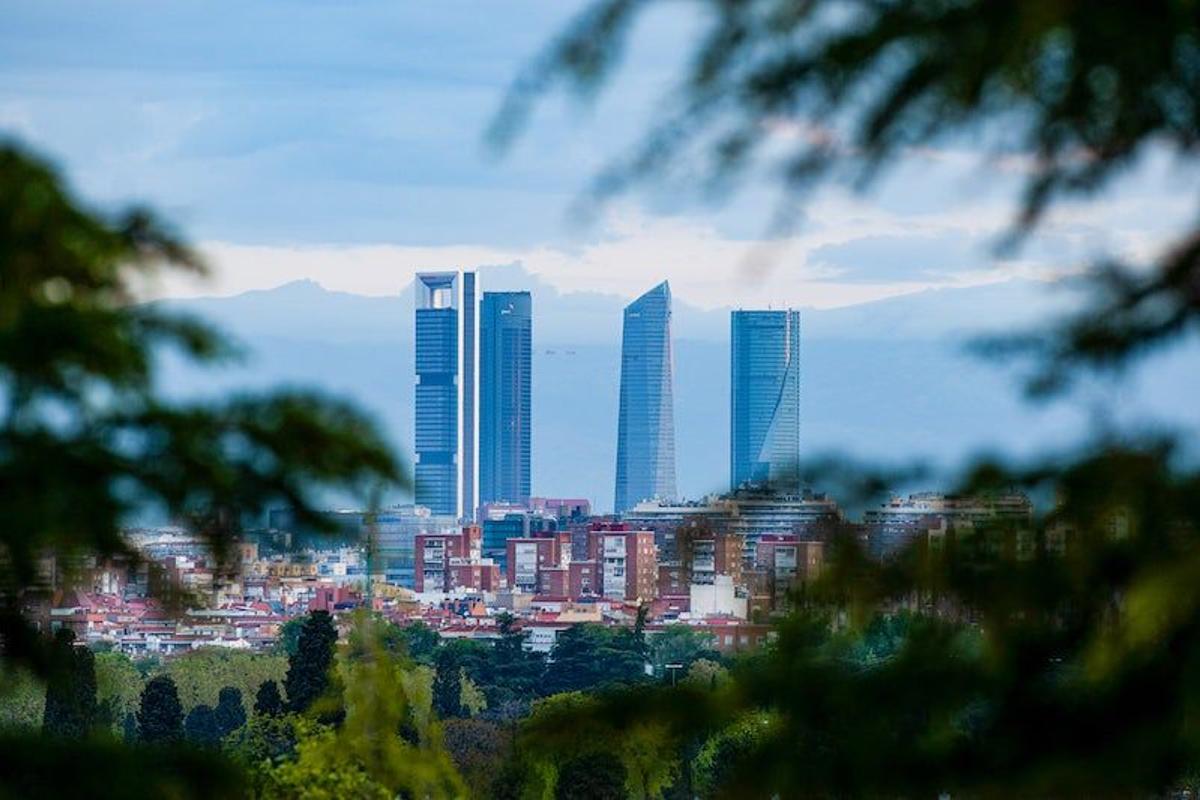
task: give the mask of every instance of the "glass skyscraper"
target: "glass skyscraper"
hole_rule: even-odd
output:
[[[418,273],[415,321],[415,362],[417,381],[415,389],[415,503],[430,508],[433,514],[457,516],[459,512],[458,496],[459,362],[459,278],[457,272]]]
[[[673,364],[670,328],[671,300],[669,285],[664,281],[627,306],[624,310],[615,496],[615,511],[619,513],[646,499],[673,499],[676,494],[675,451],[672,384]]]
[[[484,292],[480,318],[480,503],[507,502],[527,504],[530,498],[532,389],[531,385],[532,337],[531,295],[527,292]]]
[[[796,310],[769,311],[732,311],[731,319],[731,488],[736,489],[748,483],[790,493],[799,490],[798,463],[800,451],[800,315]]]

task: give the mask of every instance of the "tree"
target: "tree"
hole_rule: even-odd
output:
[[[421,622],[415,622],[401,628],[408,656],[418,663],[433,666],[436,660],[436,655],[440,641],[438,633]]]
[[[97,687],[97,699],[114,731],[120,731],[127,715],[136,713],[143,684],[143,678],[129,657],[120,652],[102,652],[95,655],[95,668]]]
[[[176,685],[170,677],[161,675],[150,680],[143,689],[140,706],[137,717],[139,737],[142,742],[151,743],[169,743],[177,741],[181,737],[184,716]]]
[[[284,712],[284,704],[275,680],[267,680],[260,685],[256,695],[254,709],[255,715],[266,716],[278,716]]]
[[[443,738],[446,749],[470,791],[470,797],[482,799],[491,797],[491,789],[493,782],[512,755],[512,737],[501,724],[483,719],[448,719],[443,722]]]
[[[438,652],[433,690],[433,707],[439,718],[448,719],[469,716],[462,702],[462,681],[465,671],[464,665],[465,657],[463,648],[452,646],[453,643],[444,647]]]
[[[74,633],[63,627],[57,631],[51,656],[52,667],[47,679],[44,711],[43,730],[49,735],[80,738],[89,734],[98,721],[97,687],[93,655],[88,649],[76,646]]]
[[[527,632],[520,629],[515,618],[511,614],[503,613],[496,618],[498,632],[500,636],[487,655],[487,666],[481,667],[478,680],[488,698],[489,708],[498,709],[516,705],[525,706],[538,695],[538,685],[545,668],[545,660],[542,654],[526,650],[525,645]]]
[[[541,683],[541,690],[544,695],[597,688],[610,685],[637,682],[643,678],[642,640],[630,631],[616,632],[602,625],[589,623],[572,626],[558,634],[545,675]]]
[[[247,720],[241,690],[234,687],[225,687],[220,691],[218,704],[214,711],[214,717],[221,739],[243,726]]]
[[[684,624],[667,625],[661,632],[651,637],[649,643],[650,659],[656,675],[669,679],[680,677],[687,672],[695,661],[702,659],[719,662],[721,656],[714,649],[715,637],[709,633]],[[668,664],[679,665],[676,671],[680,674],[672,677],[666,668]]]
[[[436,725],[423,705],[427,698],[414,696],[414,687],[423,692],[424,678],[413,681],[384,648],[373,618],[357,616],[351,642],[359,657],[340,660],[339,671],[345,705],[345,720],[336,729],[325,727],[298,742],[295,759],[282,762],[272,772],[273,796],[338,797],[342,796],[455,798],[462,796],[464,787],[440,741]],[[405,726],[414,729],[411,741],[399,734]]]
[[[140,564],[143,555],[121,534],[121,525],[140,509],[152,506],[171,518],[187,519],[212,548],[218,564],[227,565],[242,513],[260,513],[271,503],[288,502],[304,520],[322,524],[312,499],[315,489],[401,483],[402,470],[374,423],[353,407],[311,392],[277,392],[198,402],[178,402],[161,394],[158,372],[165,349],[175,349],[191,362],[211,365],[236,355],[231,345],[211,327],[157,305],[136,305],[136,285],[167,270],[204,274],[202,262],[152,214],[141,209],[118,215],[95,214],[70,197],[51,168],[10,142],[0,146],[0,261],[5,267],[0,292],[0,391],[6,399],[0,411],[0,502],[9,521],[0,537],[0,628],[5,658],[46,666],[46,645],[26,618],[19,598],[40,580],[37,559],[51,552],[61,565],[79,563],[82,557],[121,557]]]
[[[298,713],[306,712],[330,687],[330,672],[333,662],[337,633],[330,615],[324,611],[312,611],[305,619],[298,641],[296,653],[289,658],[287,674],[284,680],[284,687],[287,694],[289,710]]]
[[[188,740],[204,746],[214,746],[222,740],[222,733],[214,709],[209,706],[201,704],[194,707],[187,715],[184,722],[184,733]]]
[[[288,659],[277,653],[258,653],[219,647],[203,647],[167,660],[162,669],[175,680],[185,711],[199,704],[205,704],[215,708],[219,705],[221,690],[231,687],[238,689],[244,698],[252,696],[265,680],[283,681],[288,667]]]
[[[593,752],[570,759],[560,767],[557,780],[555,796],[558,800],[626,800],[626,771],[624,766],[616,756],[605,752]]]

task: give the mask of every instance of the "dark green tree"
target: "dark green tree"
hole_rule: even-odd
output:
[[[295,713],[303,713],[330,688],[330,671],[333,663],[337,633],[331,616],[326,611],[312,611],[306,617],[298,639],[296,653],[289,658],[289,665],[284,682],[289,710]]]
[[[220,737],[223,738],[244,725],[246,721],[246,715],[241,690],[235,687],[225,687],[220,690],[218,698],[218,705],[213,711]]]
[[[551,653],[548,665],[540,685],[542,694],[546,695],[574,691],[585,691],[640,681],[644,675],[644,660],[641,653],[642,639],[631,630],[615,630],[592,622],[573,626],[559,633]]]
[[[182,737],[184,716],[175,682],[169,676],[161,675],[151,679],[143,689],[137,716],[139,739],[147,743],[169,743],[178,741]]]
[[[278,716],[284,712],[284,703],[277,684],[274,680],[267,680],[260,685],[256,695],[254,709],[255,715],[268,716]]]
[[[433,688],[433,710],[442,719],[449,719],[467,716],[467,712],[462,703],[461,697],[462,687],[462,677],[466,669],[467,661],[464,650],[457,642],[452,642],[440,648],[437,655]]]
[[[545,660],[542,654],[526,650],[525,643],[528,634],[519,628],[515,617],[504,612],[497,617],[497,626],[500,636],[486,656],[474,679],[486,693],[489,709],[500,709],[526,705],[538,696],[540,680],[545,669]]]
[[[99,708],[97,702],[97,687],[93,655],[88,649],[76,646],[74,632],[64,628],[56,632],[50,655],[50,670],[47,676],[43,729],[49,735],[80,738],[87,735],[99,723]]]
[[[603,751],[579,755],[568,760],[559,767],[555,793],[556,800],[624,800],[626,796],[626,769],[618,757]]]
[[[222,735],[214,709],[207,705],[201,704],[194,707],[187,715],[184,722],[184,734],[189,741],[204,746],[214,746],[221,741]]]
[[[403,627],[402,632],[408,656],[417,663],[431,666],[435,664],[437,651],[440,643],[440,638],[438,633],[422,622],[415,622]]]

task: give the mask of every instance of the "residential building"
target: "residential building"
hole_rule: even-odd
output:
[[[676,495],[675,447],[673,404],[673,366],[671,336],[671,297],[668,283],[664,281],[627,306],[624,311],[621,371],[619,398],[616,479],[614,502],[615,512],[620,513],[645,500],[672,500]]]
[[[600,590],[604,597],[634,601],[648,601],[656,596],[658,573],[657,551],[652,530],[628,530],[622,526],[599,526],[589,533],[589,560],[597,563],[600,582]]]

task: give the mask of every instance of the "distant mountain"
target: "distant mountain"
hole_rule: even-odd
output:
[[[1200,426],[1200,378],[1194,345],[1158,357],[1140,369],[1120,391],[1095,388],[1084,394],[1084,403],[1029,406],[1016,391],[1012,373],[962,353],[963,341],[973,332],[1023,330],[1069,301],[1037,283],[1015,282],[982,287],[926,291],[846,308],[803,311],[803,436],[810,453],[835,451],[892,461],[921,456],[949,465],[983,449],[1028,453],[1072,441],[1097,418],[1158,418]],[[232,333],[250,351],[248,361],[236,367],[201,372],[167,358],[164,384],[178,396],[195,396],[236,388],[305,384],[348,396],[376,415],[402,453],[411,439],[413,379],[413,294],[411,286],[395,297],[368,297],[328,291],[313,282],[302,281],[230,297],[168,301],[164,305],[209,319]],[[533,488],[537,495],[589,496],[600,510],[612,505],[622,298],[598,293],[562,293],[511,265],[481,269],[480,285],[489,290],[528,289],[534,294],[534,373]],[[728,309],[702,310],[677,301],[674,316],[678,480],[681,492],[693,497],[725,487],[728,479],[729,372]]]

